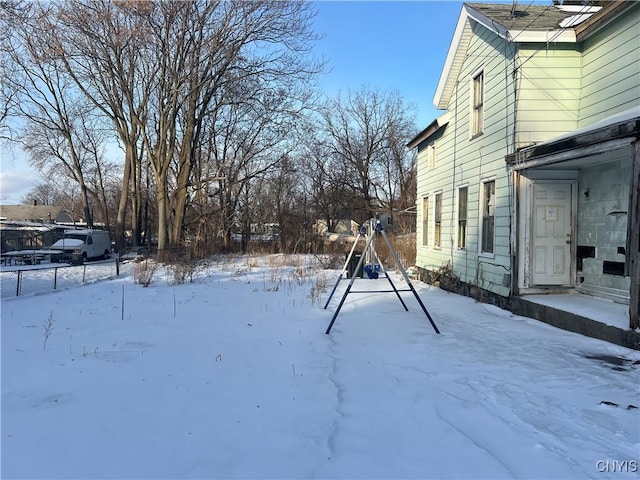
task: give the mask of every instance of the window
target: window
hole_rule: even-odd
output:
[[[435,201],[434,224],[434,246],[441,247],[441,231],[442,209],[442,193],[435,194]]]
[[[436,154],[435,143],[429,143],[427,153],[428,167],[432,168],[435,167],[436,163]]]
[[[484,98],[484,78],[483,71],[481,71],[473,76],[472,87],[472,137],[481,134],[483,131],[483,120]]]
[[[428,232],[429,214],[429,196],[423,198],[422,215],[422,230],[423,228],[422,237],[422,245],[429,245],[428,239],[428,235],[429,231]]]
[[[494,221],[495,199],[495,180],[484,182],[482,186],[482,221],[481,252],[486,253],[493,253],[494,249]]]
[[[468,187],[461,187],[458,191],[458,218],[457,241],[457,249],[465,249],[467,245],[466,239],[467,235],[467,209]]]

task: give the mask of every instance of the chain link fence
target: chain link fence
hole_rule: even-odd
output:
[[[77,286],[84,283],[90,283],[118,276],[122,267],[118,260],[109,260],[102,262],[93,262],[75,266],[54,264],[46,264],[30,267],[1,269],[0,274],[0,287],[2,299],[25,295],[50,292],[56,290]]]

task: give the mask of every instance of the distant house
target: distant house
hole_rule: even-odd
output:
[[[280,225],[277,223],[252,223],[250,226],[250,231],[245,233],[242,224],[234,224],[232,239],[235,241],[240,242],[244,240],[252,242],[257,242],[266,243],[279,241],[280,235]]]
[[[352,219],[339,219],[334,221],[334,226],[330,229],[326,219],[317,219],[314,224],[313,228],[315,234],[325,236],[329,234],[354,235],[357,235],[359,227],[358,223]]]
[[[59,206],[47,205],[39,205],[34,203],[30,205],[0,205],[0,220],[6,221],[17,222],[56,223],[72,223],[74,219],[70,212]]]
[[[639,239],[640,142],[640,2],[612,1],[603,7],[467,3],[463,5],[435,94],[434,105],[445,111],[407,145],[418,152],[417,267],[427,276],[447,272],[464,286],[478,289],[498,304],[509,305],[508,299],[528,294],[578,291],[630,304],[630,327],[639,327],[640,272]]]
[[[64,207],[49,205],[38,205],[34,203],[30,205],[0,205],[0,226],[1,248],[2,252],[27,248],[38,248],[50,245],[63,236],[64,229],[73,224],[73,217]]]

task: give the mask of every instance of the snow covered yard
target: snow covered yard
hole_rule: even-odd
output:
[[[350,294],[329,336],[323,334],[347,283],[342,281],[327,311],[322,308],[339,272],[321,269],[310,257],[267,256],[225,259],[200,268],[193,283],[172,285],[173,272],[160,267],[148,288],[134,283],[130,271],[114,279],[50,293],[2,300],[2,478],[155,478],[637,478],[640,446],[640,409],[640,368],[640,352],[574,334],[417,282],[415,287],[442,334],[436,334],[411,294],[402,294],[410,310],[406,313],[394,294]],[[387,282],[362,279],[367,288]]]

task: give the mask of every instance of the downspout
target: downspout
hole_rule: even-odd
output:
[[[452,191],[452,208],[450,228],[450,251],[451,273],[455,272],[454,267],[454,246],[456,235],[455,233],[456,227],[454,220],[455,216],[455,209],[456,203],[455,199],[456,191],[456,170],[457,148],[458,141],[457,140],[457,129],[458,125],[457,118],[458,111],[459,81],[459,77],[456,82],[455,92],[456,92],[454,109],[455,113],[454,118],[454,131],[453,154],[453,158]]]
[[[518,239],[520,214],[519,201],[520,173],[508,166],[509,172],[508,178],[512,182],[511,195],[512,203],[511,208],[513,221],[510,224],[511,265],[510,296],[519,295],[518,281],[519,273],[519,246]],[[509,153],[515,154],[516,150],[517,132],[518,94],[519,92],[518,87],[520,68],[516,65],[518,62],[518,52],[516,44],[514,43],[513,61],[514,63],[512,72],[511,72],[513,84],[513,121],[511,146],[506,147]]]

